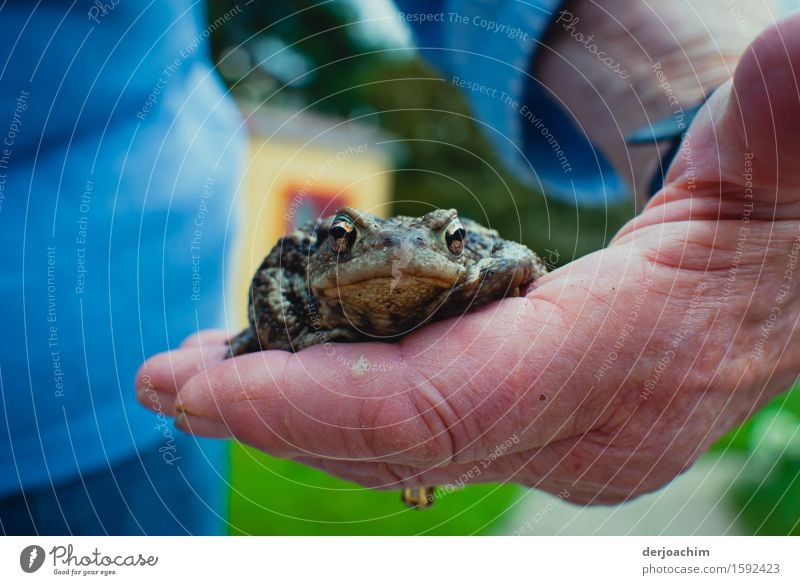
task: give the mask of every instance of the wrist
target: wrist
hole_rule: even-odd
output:
[[[664,147],[650,146],[627,147],[624,137],[635,129],[669,116],[680,118],[681,112],[701,102],[707,93],[728,79],[753,36],[768,24],[769,15],[752,8],[731,9],[723,0],[710,0],[691,8],[673,0],[606,0],[602,6],[591,0],[573,0],[556,16],[550,34],[534,65],[535,73],[548,88],[561,99],[575,121],[641,198],[645,197],[653,175],[657,172]],[[751,34],[743,34],[746,25]]]

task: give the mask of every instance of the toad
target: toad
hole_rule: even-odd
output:
[[[399,216],[383,219],[350,207],[344,207],[331,216],[317,222],[310,222],[278,240],[254,275],[249,294],[249,327],[229,341],[229,357],[262,350],[277,349],[296,352],[313,345],[327,342],[394,341],[430,322],[460,315],[506,296],[514,296],[546,271],[544,263],[524,245],[500,238],[497,232],[466,218],[460,218],[455,210],[437,209],[418,218]],[[428,507],[433,501],[433,488],[407,488],[402,496],[406,503],[418,508]]]

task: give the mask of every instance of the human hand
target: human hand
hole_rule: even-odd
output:
[[[144,363],[136,380],[141,402],[148,406],[156,391],[166,412],[175,396],[181,405],[175,424],[186,432],[213,437],[231,436],[275,456],[292,458],[372,488],[439,485],[462,481],[470,470],[478,470],[466,482],[511,481],[557,493],[582,503],[614,503],[662,487],[694,461],[717,438],[793,382],[800,370],[797,325],[800,301],[795,294],[800,231],[800,102],[796,72],[800,70],[800,15],[766,31],[744,54],[734,81],[720,88],[694,123],[685,148],[668,175],[667,186],[615,238],[610,246],[540,278],[525,297],[502,300],[461,318],[432,324],[394,344],[372,343],[318,345],[294,354],[272,350],[223,361],[225,334],[208,333]]]

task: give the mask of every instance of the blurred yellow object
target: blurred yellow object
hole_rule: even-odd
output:
[[[250,151],[239,208],[241,213],[240,228],[237,236],[229,288],[230,324],[235,327],[246,327],[247,294],[253,273],[279,238],[304,222],[333,214],[340,206],[349,205],[379,216],[389,216],[392,161],[386,138],[378,129],[350,121],[290,110],[242,105],[250,132]]]
[[[243,188],[239,192],[240,230],[236,239],[226,301],[231,312],[229,322],[232,327],[245,327],[248,290],[252,275],[279,237],[300,223],[333,214],[339,206],[350,205],[379,216],[390,216],[392,158],[391,141],[376,129],[349,121],[269,108],[254,110],[243,106],[251,133],[250,152]],[[231,449],[230,534],[480,534],[490,532],[520,492],[516,486],[482,485],[448,492],[424,515],[402,505],[396,491],[378,491],[361,488],[292,461],[277,459],[234,442]],[[425,503],[433,501],[427,491]]]

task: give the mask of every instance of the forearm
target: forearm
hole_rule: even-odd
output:
[[[702,2],[667,0],[604,0],[601,4],[593,0],[572,0],[557,16],[551,32],[534,65],[534,72],[570,112],[576,122],[606,156],[620,175],[630,181],[638,198],[646,196],[649,184],[661,161],[657,146],[627,147],[624,137],[635,129],[669,116],[681,119],[682,110],[701,102],[704,96],[731,76],[742,53],[755,36],[774,19],[767,0],[735,4],[728,0],[709,0]]]

